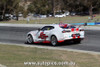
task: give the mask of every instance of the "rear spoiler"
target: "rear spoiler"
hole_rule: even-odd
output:
[[[76,27],[77,25],[79,29],[81,26],[86,26],[88,24],[84,23],[84,24],[76,25],[73,24],[71,25]]]
[[[77,25],[75,24],[71,24],[59,23],[59,26],[62,27],[73,26],[77,27],[76,26],[78,27],[76,28],[80,28],[82,26],[86,26],[88,24],[86,23]]]

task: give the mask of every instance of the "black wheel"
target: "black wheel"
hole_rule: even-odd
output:
[[[27,43],[30,44],[34,43],[32,35],[28,35],[27,38]]]
[[[75,40],[72,41],[76,44],[82,43],[81,42],[81,40],[79,39]]]
[[[51,44],[54,46],[56,46],[58,43],[56,36],[51,36]]]

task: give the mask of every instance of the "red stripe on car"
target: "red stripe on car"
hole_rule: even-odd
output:
[[[59,43],[64,42],[64,40],[60,40],[58,41]]]
[[[43,41],[43,43],[50,43],[50,41]]]

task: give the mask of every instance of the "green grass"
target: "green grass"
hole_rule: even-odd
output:
[[[61,18],[56,18],[50,17],[52,18],[39,19],[30,20],[29,24],[37,24],[35,23],[40,24],[46,24],[59,23],[59,21],[66,23],[81,23],[90,22],[94,22],[98,20],[99,23],[100,21],[100,15],[96,15],[98,16],[94,17],[94,19],[90,21],[88,19],[89,16],[69,16]],[[13,20],[9,21],[1,21],[0,23],[8,23],[17,24],[15,23],[20,24],[27,24],[27,21],[26,20],[22,20],[16,21]]]
[[[70,51],[58,50],[53,50],[40,48],[28,47],[17,46],[13,45],[14,46],[10,45],[4,45],[0,44],[0,64],[6,65],[8,67],[100,67],[100,55],[90,54],[86,53],[74,52]],[[71,62],[69,61],[75,62],[75,65],[67,65],[59,66],[53,65],[55,66],[51,65],[47,66],[43,65],[45,66],[40,65],[42,66],[30,65],[24,65],[24,62],[44,62],[42,61],[53,62],[65,62],[63,61]]]

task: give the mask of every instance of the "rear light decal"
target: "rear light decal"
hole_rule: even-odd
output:
[[[72,28],[71,31],[74,32],[74,28]]]
[[[79,28],[74,29],[76,28],[72,28],[71,30],[72,32],[77,31],[79,31]]]
[[[76,28],[76,31],[79,31],[79,28]]]

